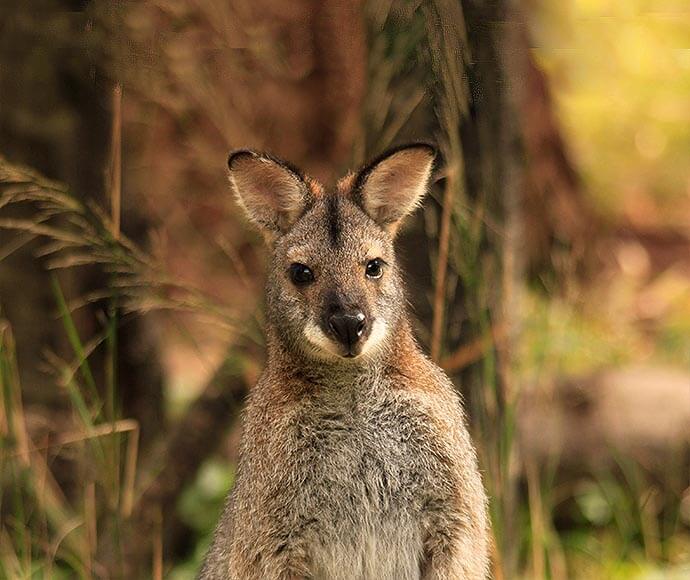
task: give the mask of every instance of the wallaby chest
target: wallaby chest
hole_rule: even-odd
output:
[[[292,416],[288,426],[295,467],[294,510],[305,522],[305,533],[311,537],[309,544],[316,578],[400,578],[418,578],[423,539],[424,512],[432,489],[443,485],[444,469],[435,459],[439,454],[428,426],[428,417],[416,407],[411,399],[386,382],[346,389],[336,394],[318,394],[308,398]]]

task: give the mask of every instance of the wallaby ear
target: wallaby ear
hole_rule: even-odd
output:
[[[264,236],[269,239],[287,231],[304,212],[310,203],[310,191],[304,179],[297,170],[286,163],[268,155],[248,150],[239,150],[230,155],[228,161],[230,183],[238,201],[245,211],[249,219],[260,227]]]
[[[419,204],[427,189],[437,151],[432,146],[425,144],[412,144],[393,149],[385,153],[363,169],[357,175],[353,189],[353,195],[355,200],[369,216],[385,229],[394,234],[404,217],[413,211]]]

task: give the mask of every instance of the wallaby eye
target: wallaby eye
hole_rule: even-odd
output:
[[[382,259],[378,258],[371,260],[367,263],[365,272],[368,278],[377,279],[381,277],[383,273],[383,265],[384,263]]]
[[[289,274],[293,283],[298,286],[305,286],[312,283],[314,280],[314,275],[311,269],[306,265],[299,263],[292,263],[289,268]]]

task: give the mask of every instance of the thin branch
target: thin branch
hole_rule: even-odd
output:
[[[113,93],[112,134],[111,141],[111,161],[110,165],[111,175],[111,183],[110,194],[111,206],[112,234],[115,239],[119,239],[120,233],[121,207],[122,159],[122,88],[119,83],[114,86]]]
[[[499,325],[492,328],[490,333],[484,336],[478,338],[470,343],[461,345],[456,351],[447,357],[441,360],[441,366],[450,374],[457,373],[476,361],[480,360],[489,349],[497,346],[505,340],[508,331],[504,325]]]
[[[450,228],[453,204],[456,187],[455,171],[450,171],[446,184],[443,201],[441,224],[438,245],[438,253],[434,292],[431,344],[431,356],[434,361],[438,361],[440,357],[443,328],[447,269],[450,238]]]

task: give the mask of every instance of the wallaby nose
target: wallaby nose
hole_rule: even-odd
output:
[[[351,347],[359,341],[363,335],[366,327],[366,316],[361,312],[338,312],[331,315],[328,320],[329,327],[339,342],[348,347]]]

